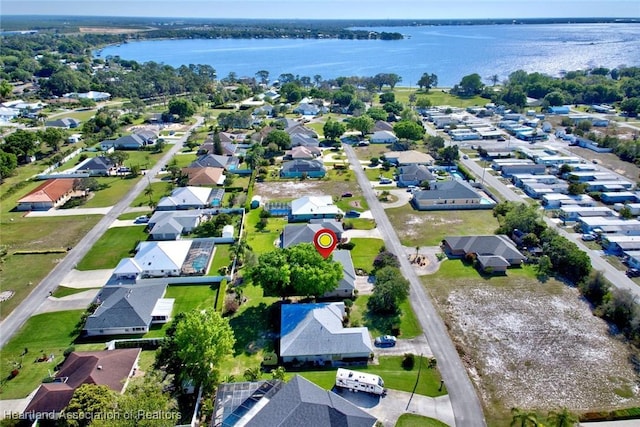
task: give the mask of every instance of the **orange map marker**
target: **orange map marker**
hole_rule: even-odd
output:
[[[331,254],[337,245],[338,243],[338,239],[336,235],[332,230],[324,228],[319,230],[314,236],[313,242],[317,250],[323,258],[327,259]]]

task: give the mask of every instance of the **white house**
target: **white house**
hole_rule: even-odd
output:
[[[312,219],[325,218],[335,218],[339,215],[343,215],[343,211],[334,204],[332,196],[306,196],[301,198],[293,200],[291,203],[290,221],[307,221]]]
[[[370,143],[394,143],[398,141],[397,136],[393,132],[389,131],[378,131],[374,132],[370,138]]]

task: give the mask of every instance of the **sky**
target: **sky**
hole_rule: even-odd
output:
[[[253,0],[213,0],[203,1],[181,0],[91,0],[77,1],[55,0],[1,0],[0,15],[70,15],[151,17],[200,18],[302,19],[442,19],[519,18],[602,17],[640,18],[640,0],[634,0],[463,0]]]

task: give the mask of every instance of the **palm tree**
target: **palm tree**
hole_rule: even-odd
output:
[[[144,191],[144,195],[149,197],[149,205],[150,207],[153,203],[152,194],[153,196],[154,191],[151,185],[148,185]]]
[[[256,368],[248,368],[245,370],[243,375],[246,381],[250,381],[251,382],[256,381],[261,377],[262,373],[259,367],[254,367]]]
[[[540,425],[537,419],[537,415],[533,412],[529,412],[522,410],[518,408],[512,408],[511,411],[512,416],[512,420],[509,427],[539,427]]]
[[[548,419],[551,424],[550,425],[554,427],[574,427],[578,423],[579,419],[565,407],[558,411],[551,411],[548,416]]]

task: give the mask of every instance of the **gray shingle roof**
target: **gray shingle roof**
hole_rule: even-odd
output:
[[[297,374],[245,425],[249,427],[261,427],[265,426],[292,427],[371,427],[377,422],[375,418],[345,399],[330,391],[326,391]]]
[[[439,182],[433,185],[430,190],[415,191],[414,196],[417,200],[459,199],[480,199],[481,197],[467,182],[455,179],[454,180]]]
[[[354,265],[352,259],[350,250],[335,250],[332,254],[334,261],[338,262],[342,265],[343,269],[343,276],[338,285],[335,291],[350,290],[355,290],[355,281],[356,277]]]
[[[318,220],[311,220],[309,224],[287,224],[283,230],[281,241],[281,246],[285,248],[302,243],[312,243],[315,235],[320,229],[327,228],[335,232],[338,238],[340,238],[344,230],[342,225],[343,224],[337,221],[329,219],[322,219]]]
[[[188,166],[189,168],[206,167],[210,167],[227,168],[235,166],[238,164],[238,157],[217,155],[211,154],[207,154],[199,157],[193,162]]]
[[[96,300],[102,303],[92,315],[88,317],[84,329],[93,330],[128,327],[147,327],[151,322],[151,314],[157,302],[164,294],[167,285],[137,285],[105,286],[98,295]]]
[[[112,160],[105,156],[98,156],[91,159],[83,165],[76,170],[102,170],[107,171],[111,168],[115,166]]]
[[[302,172],[323,171],[325,170],[322,161],[316,160],[297,159],[295,160],[283,163],[282,170],[284,172]]]
[[[405,166],[398,167],[399,180],[406,181],[416,181],[421,182],[426,180],[430,181],[435,179],[427,167],[423,165],[409,165]]]
[[[321,303],[319,304],[291,304],[282,306],[281,317],[281,334],[280,353],[281,357],[290,356],[328,355],[335,354],[347,358],[349,354],[360,353],[369,353],[373,351],[367,327],[344,328],[342,323],[344,314],[344,303]]]
[[[519,252],[512,241],[505,235],[490,235],[486,236],[448,236],[444,239],[451,248],[455,251],[463,250],[467,254],[474,253],[480,256],[498,256],[508,260],[524,260],[526,257]]]

